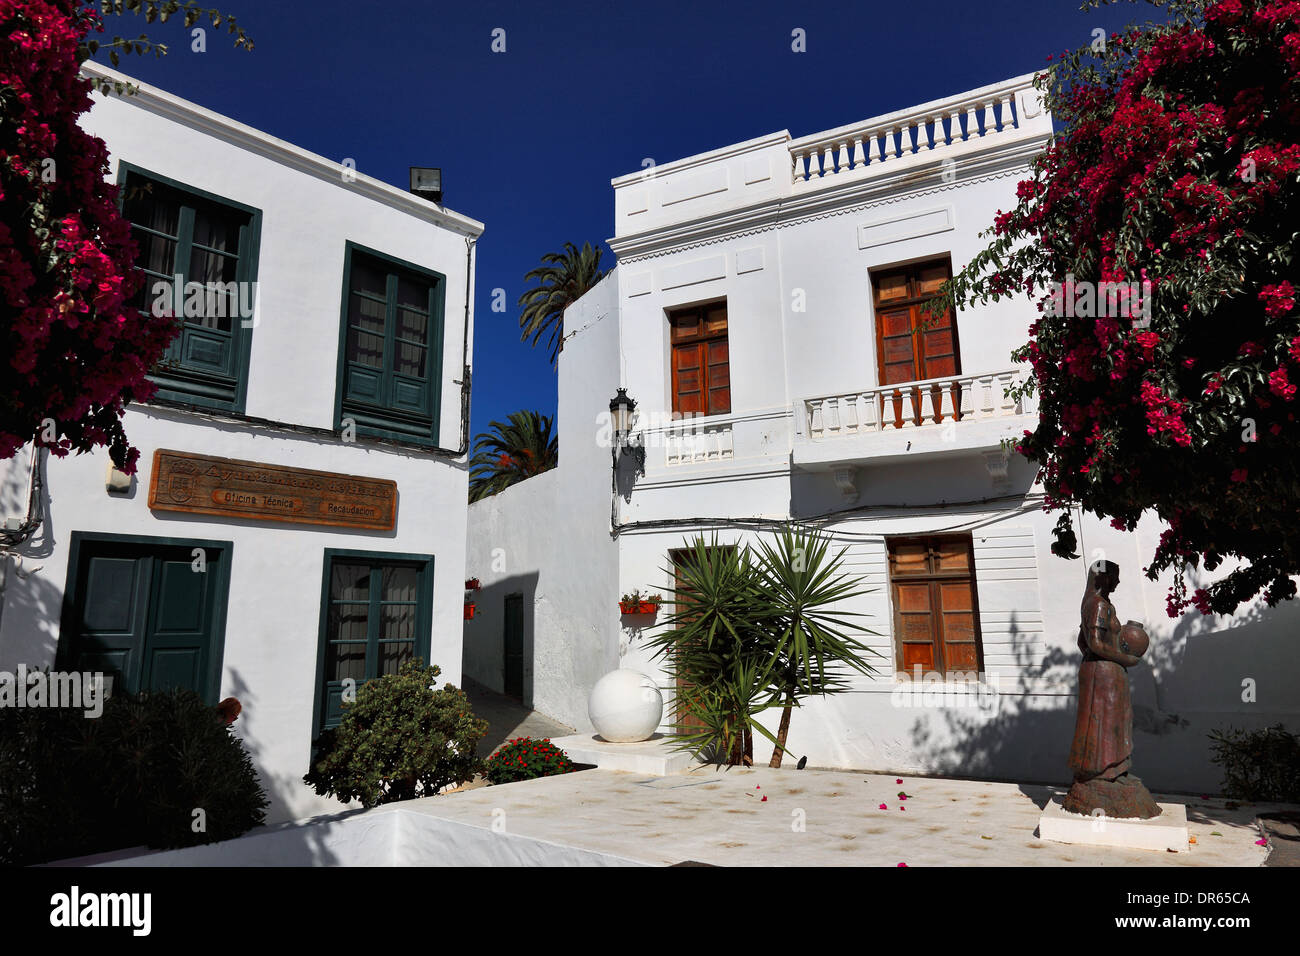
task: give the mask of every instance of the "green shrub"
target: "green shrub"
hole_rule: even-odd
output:
[[[264,822],[267,801],[247,751],[216,710],[190,690],[134,695],[119,691],[105,701],[102,716],[88,719],[81,710],[62,708],[0,708],[0,863],[22,865],[143,845],[153,848],[183,847],[233,838]]]
[[[1226,795],[1249,801],[1300,802],[1300,738],[1284,729],[1282,724],[1253,731],[1243,731],[1230,728],[1226,731],[1215,730],[1209,736],[1213,743],[1214,755],[1211,760],[1222,767],[1224,775],[1222,786]]]
[[[492,784],[500,784],[565,773],[574,772],[575,767],[564,751],[554,746],[548,738],[538,739],[522,737],[511,740],[497,750],[487,761],[485,775]]]
[[[333,795],[345,803],[356,799],[366,808],[395,801],[435,795],[442,789],[472,780],[483,764],[476,754],[477,742],[486,734],[488,724],[474,715],[463,691],[448,683],[442,690],[434,689],[441,669],[416,660],[403,665],[398,673],[371,680],[359,689],[355,703],[345,704],[339,727],[324,732],[316,743],[316,756],[304,780],[321,795]]]

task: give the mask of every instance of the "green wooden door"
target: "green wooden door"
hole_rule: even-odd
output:
[[[506,595],[504,606],[504,644],[503,648],[504,684],[504,693],[522,700],[524,696],[523,650],[523,607],[521,594]]]
[[[72,614],[64,623],[60,645],[63,667],[76,671],[99,671],[113,675],[114,687],[132,692],[187,688],[214,699],[218,691],[214,678],[219,668],[219,625],[224,613],[227,552],[200,544],[158,544],[96,540],[80,542],[73,571]]]

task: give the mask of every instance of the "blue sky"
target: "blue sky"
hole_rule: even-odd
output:
[[[136,16],[108,22],[109,31],[166,42],[173,51],[163,59],[124,57],[121,70],[331,159],[355,158],[359,171],[406,188],[408,165],[442,166],[446,205],[487,224],[478,257],[472,434],[521,407],[554,415],[557,384],[544,347],[520,343],[517,302],[526,272],[566,241],[602,243],[613,234],[612,177],[641,169],[644,157],[661,163],[783,129],[798,137],[1041,68],[1049,54],[1088,43],[1096,26],[1111,30],[1150,11],[1141,3],[1081,13],[1077,0],[917,0],[884,3],[698,2],[481,2],[449,4],[426,0],[392,0],[383,4],[338,0],[204,0],[235,16],[256,43],[252,53],[234,50],[227,35],[209,29],[206,53],[194,53],[179,22],[146,25]],[[490,311],[492,290],[503,288],[510,306],[505,314]],[[506,52],[491,52],[492,30],[506,30]],[[805,30],[807,52],[791,51],[793,29]],[[606,247],[603,266],[615,264]]]

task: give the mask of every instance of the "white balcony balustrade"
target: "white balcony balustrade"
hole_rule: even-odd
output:
[[[938,426],[945,424],[1010,417],[1032,412],[1031,402],[1007,396],[1007,390],[1021,381],[1024,373],[1019,369],[1000,372],[935,379],[874,388],[852,393],[806,399],[803,407],[808,439],[815,441],[842,437]]]
[[[734,456],[733,427],[730,422],[708,424],[686,420],[679,424],[666,428],[662,434],[665,450],[665,461],[668,466],[724,461],[729,460]]]
[[[962,95],[790,141],[792,180],[796,186],[875,167],[881,171],[899,160],[920,154],[932,154],[936,160],[957,145],[1020,130],[1028,118],[1041,114],[1039,94],[1032,86],[1032,74]]]

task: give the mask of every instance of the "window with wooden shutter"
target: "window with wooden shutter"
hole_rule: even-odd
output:
[[[340,408],[338,428],[349,418],[364,432],[388,437],[436,443],[439,399],[445,279],[441,275],[348,242],[346,256],[340,373]]]
[[[982,650],[979,631],[973,556],[972,537],[965,535],[889,539],[888,544],[890,583],[893,603],[897,669],[911,675],[918,666],[923,673],[975,673],[982,669]]]
[[[122,211],[139,250],[135,266],[145,277],[133,303],[140,311],[172,316],[179,329],[158,366],[150,372],[160,398],[216,409],[242,411],[246,393],[260,229],[260,211],[122,163]]]
[[[427,661],[431,638],[433,558],[427,555],[392,555],[327,549],[325,553],[316,708],[316,732],[339,725],[346,688],[358,689],[372,679],[397,673],[402,665],[418,658]]]
[[[923,311],[925,304],[935,297],[943,283],[951,277],[951,260],[946,257],[874,273],[872,279],[876,326],[879,385],[885,386],[961,376],[961,368],[956,323],[951,309],[938,317],[932,317]],[[922,424],[922,405],[917,390],[901,390],[882,396],[884,419],[894,418],[900,428],[904,414],[916,424]],[[938,423],[944,417],[959,417],[960,395],[943,396],[941,385],[930,385],[931,413],[925,417]],[[909,392],[910,403],[903,403],[902,399],[904,391]],[[944,415],[945,407],[953,411],[949,416]]]
[[[725,414],[731,411],[727,309],[725,301],[673,311],[669,314],[671,353],[673,411],[682,415],[710,415]]]

